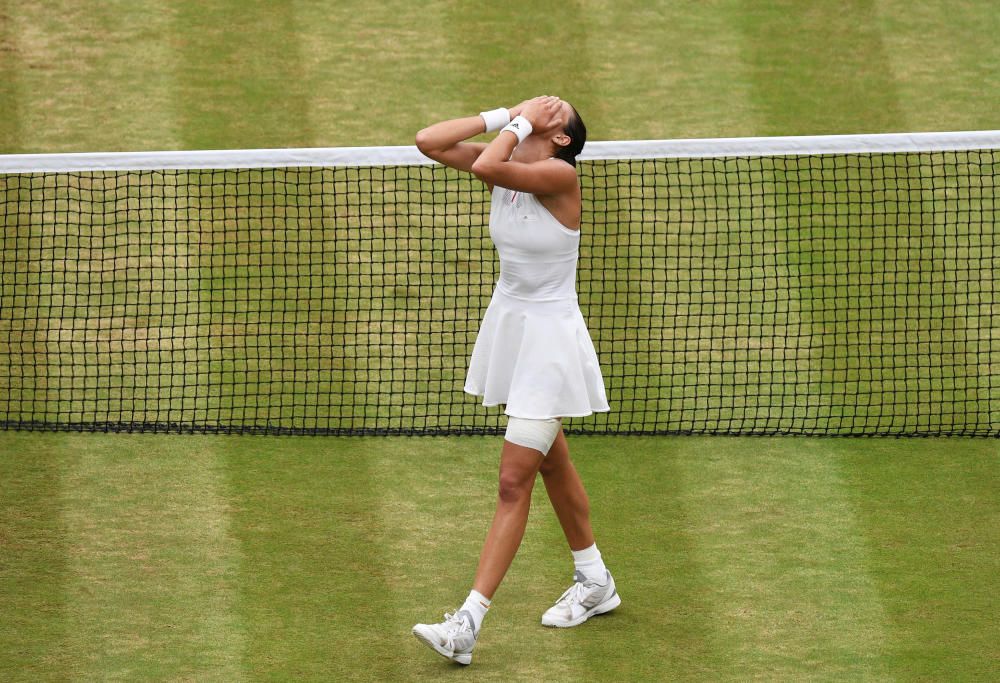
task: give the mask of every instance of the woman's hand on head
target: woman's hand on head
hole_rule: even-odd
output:
[[[517,116],[520,115],[524,107],[532,100],[528,99],[521,102],[513,107],[509,108],[510,119],[512,119]]]
[[[558,123],[562,110],[562,102],[559,97],[549,96],[540,96],[522,103],[519,114],[525,118],[531,123],[533,130],[542,131],[550,129]]]

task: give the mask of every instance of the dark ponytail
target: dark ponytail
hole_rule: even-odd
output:
[[[561,159],[574,166],[576,165],[576,157],[582,150],[586,141],[586,128],[582,119],[576,110],[571,104],[572,114],[563,131],[570,139],[569,145],[563,146],[557,146],[555,157]]]

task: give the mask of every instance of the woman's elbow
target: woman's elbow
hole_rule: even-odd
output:
[[[494,172],[493,164],[488,161],[483,160],[482,156],[474,161],[470,168],[471,172],[480,179],[489,182]]]
[[[422,153],[427,154],[427,152],[432,151],[431,145],[431,141],[428,134],[427,129],[422,129],[415,135],[415,143],[417,147]]]

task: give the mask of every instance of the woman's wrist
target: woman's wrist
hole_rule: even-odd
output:
[[[503,128],[501,132],[512,132],[518,139],[519,144],[532,133],[533,128],[531,123],[522,115],[517,115],[508,125]]]
[[[491,132],[501,130],[510,123],[512,115],[508,109],[504,108],[500,108],[479,113],[485,124],[485,132]]]

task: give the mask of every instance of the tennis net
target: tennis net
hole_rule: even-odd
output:
[[[468,358],[498,271],[487,230],[489,197],[477,179],[428,162],[411,147],[120,154],[0,156],[0,424],[3,428],[301,434],[497,434],[503,418],[461,392]],[[1000,131],[961,133],[590,143],[578,163],[584,189],[583,233],[578,278],[579,300],[603,366],[612,412],[567,421],[571,432],[633,434],[1000,435],[1000,289],[996,202]]]

